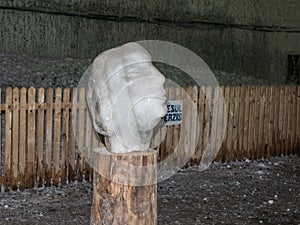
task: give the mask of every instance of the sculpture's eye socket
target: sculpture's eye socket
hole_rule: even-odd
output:
[[[144,75],[144,71],[140,69],[136,68],[135,69],[125,70],[124,72],[124,76],[127,81],[131,81],[140,78],[138,77],[142,77]]]
[[[153,67],[151,63],[147,62],[138,62],[140,63],[135,63],[128,66],[124,68],[125,74],[132,74],[134,76],[138,75],[141,76],[145,75],[149,75],[149,73],[151,73]]]
[[[138,79],[138,77],[142,74],[138,73],[126,73],[124,76],[126,82],[129,83],[133,82]]]

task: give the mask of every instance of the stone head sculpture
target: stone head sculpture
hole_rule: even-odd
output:
[[[112,152],[123,153],[134,151],[145,151],[149,149],[153,129],[157,126],[161,119],[166,113],[166,99],[164,87],[165,78],[152,64],[150,54],[140,45],[136,43],[129,43],[120,47],[109,50],[101,54],[96,58],[91,66],[90,75],[87,86],[87,101],[94,128],[97,132],[105,137],[105,144],[108,150]]]

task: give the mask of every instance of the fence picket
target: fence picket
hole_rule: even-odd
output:
[[[234,156],[233,154],[233,159],[238,159],[240,158],[239,147],[239,138],[238,134],[241,134],[241,136],[243,132],[239,130],[240,126],[239,128],[240,113],[239,115],[240,109],[240,105],[241,91],[241,87],[239,86],[235,86],[237,87],[234,87],[234,109],[233,128],[233,150]]]
[[[287,125],[286,142],[286,155],[288,155],[290,154],[291,144],[291,135],[292,127],[291,123],[292,115],[292,86],[286,86],[287,96],[287,110],[286,108],[287,114]]]
[[[210,124],[211,118],[210,120],[211,114],[211,104],[212,98],[211,89],[213,89],[209,86],[207,87],[205,87],[205,96],[204,111],[204,115],[203,134],[203,149],[202,154],[201,163],[207,163],[205,160],[206,155],[210,153],[210,148],[209,144],[210,136]]]
[[[290,113],[291,109],[290,100],[290,94],[291,86],[285,86],[285,94],[286,96],[285,101],[286,99],[285,106],[285,119],[286,117],[285,126],[285,144],[284,155],[288,155],[288,153],[290,145]]]
[[[187,107],[188,105],[187,100],[188,96],[187,91],[186,89],[182,89],[181,92],[181,96],[183,109],[182,116],[182,122],[180,128],[180,133],[179,148],[180,160],[184,161],[186,154],[186,137],[187,133],[185,131],[185,126],[187,122],[187,117],[189,109],[188,111]]]
[[[295,96],[295,87],[293,84],[290,89],[290,104],[289,121],[290,134],[289,137],[289,146],[288,153],[289,155],[294,154],[294,152],[293,139],[295,134],[294,133],[294,124],[295,119],[294,112],[294,108],[296,107]]]
[[[61,158],[62,156],[61,176],[61,180],[62,184],[65,184],[67,180],[68,172],[68,168],[67,164],[68,158],[68,154],[69,134],[69,123],[70,117],[69,112],[70,114],[70,109],[66,106],[70,101],[70,90],[69,88],[65,88],[63,92],[63,102],[64,104],[62,122],[62,153]]]
[[[234,150],[233,143],[233,135],[234,129],[233,131],[234,123],[234,118],[235,114],[234,113],[235,105],[235,101],[234,97],[235,93],[234,87],[228,87],[228,97],[227,95],[228,101],[228,123],[228,128],[227,133],[228,131],[227,139],[226,143],[227,143],[226,161],[232,161],[233,157],[233,148]]]
[[[173,128],[173,151],[176,151],[177,152],[179,148],[178,149],[179,144],[180,130],[180,125],[174,125]],[[177,87],[175,89],[175,99],[177,100],[181,100],[181,88]],[[178,163],[179,162],[175,160],[174,164]]]
[[[12,118],[12,186],[13,190],[17,190],[18,186],[18,178],[19,170],[18,172],[19,150],[19,91],[18,87],[13,89],[13,93]]]
[[[260,108],[261,100],[260,91],[261,91],[259,86],[256,86],[254,90],[255,97],[254,112],[254,122],[253,139],[253,153],[252,157],[253,159],[257,159],[258,155],[260,154],[259,151],[258,141],[259,127],[259,120]]]
[[[297,151],[296,153],[300,154],[300,86],[297,86],[297,124],[296,129],[297,127],[296,134],[297,137],[296,142],[296,151]]]
[[[173,136],[174,126],[172,125],[168,126],[167,127],[166,139],[165,144],[165,154],[163,154],[163,159],[165,159],[169,157],[172,152],[173,148]],[[174,87],[170,87],[166,90],[169,91],[166,93],[169,100],[174,100],[175,97],[174,96],[175,94]]]
[[[279,156],[280,146],[279,141],[280,129],[279,125],[280,107],[280,88],[279,86],[275,86],[274,88],[273,86],[274,98],[273,102],[274,108],[274,129],[272,133],[272,137],[273,141],[272,145],[273,147],[273,152],[274,154]]]
[[[271,149],[271,145],[272,141],[271,136],[271,128],[273,125],[271,122],[272,115],[271,109],[272,95],[272,91],[271,86],[267,86],[266,89],[266,100],[264,112],[264,124],[263,137],[263,141],[264,157],[269,157]]]
[[[278,135],[277,133],[278,139],[277,151],[279,157],[280,156],[283,154],[283,125],[284,107],[284,87],[280,86],[279,89],[279,98],[280,96],[279,104],[279,108],[278,125]]]
[[[77,116],[77,109],[78,105],[77,100],[77,90],[75,87],[72,91],[72,106],[73,108],[72,113],[70,119],[71,126],[70,133],[70,148],[69,171],[69,178],[68,178],[70,181],[74,179],[76,174],[76,166],[75,162],[76,150],[76,138],[77,122],[76,124]]]
[[[35,88],[32,87],[28,89],[28,133],[27,137],[28,151],[27,161],[28,161],[26,185],[27,183],[29,188],[33,188],[35,184],[36,177],[35,170],[35,138],[36,140],[35,131],[36,133],[35,124],[36,126],[35,119],[36,114],[35,109],[35,99],[36,95]]]
[[[210,144],[210,145],[211,151],[210,149],[211,154],[214,154],[216,152],[217,144],[217,135],[218,117],[218,101],[219,95],[218,88],[214,87],[213,89],[212,87],[213,97],[213,98],[211,102],[212,104],[212,110],[211,127]]]
[[[230,122],[232,114],[231,112],[230,101],[229,102],[230,96],[230,87],[225,87],[224,94],[225,101],[225,105],[227,109],[227,115],[223,115],[228,117],[225,119],[227,120],[227,124],[225,129],[225,139],[223,142],[223,155],[224,153],[223,160],[224,162],[229,160],[230,159],[229,154],[231,144],[230,142],[231,138],[230,140],[231,135],[230,131],[231,131],[229,127],[230,126]]]
[[[159,131],[160,134],[156,137],[160,137],[160,141],[159,142],[160,144],[158,148],[159,154],[158,159],[159,157],[159,161],[161,161],[165,160],[167,156],[166,154],[167,150],[166,149],[167,135],[167,131],[169,128],[169,126],[168,126],[163,129],[162,127]],[[166,95],[167,100],[169,97],[169,91],[170,87],[166,87],[165,89]],[[164,131],[165,129],[165,133]],[[182,149],[181,147],[180,149]]]
[[[271,124],[270,123],[270,113],[271,95],[271,88],[268,86],[267,86],[265,92],[266,94],[266,98],[264,112],[264,117],[263,136],[263,148],[264,152],[263,153],[263,157],[269,157],[270,147],[270,143],[271,141],[269,133]]]
[[[221,101],[224,96],[223,95],[224,91],[223,87],[218,87],[216,88],[219,96],[217,100],[217,107],[218,107],[217,111],[218,113],[217,118],[217,122],[216,139],[216,155],[217,153],[216,161],[220,161],[221,157],[221,149],[222,141],[223,125],[224,121],[223,120],[224,109],[223,106],[223,102]]]
[[[190,157],[192,161],[195,156],[195,151],[196,149],[198,136],[197,135],[197,123],[198,117],[197,113],[198,95],[198,90],[197,86],[193,86],[191,90],[191,110],[192,108],[191,115],[191,123],[190,132],[191,130],[190,137],[190,147],[189,149],[190,153],[188,154],[192,154]]]
[[[225,107],[224,104],[224,87],[222,86],[223,87],[218,87],[217,89],[219,93],[219,97],[217,101],[218,107],[218,116],[217,129],[216,136],[217,134],[216,141],[217,153],[219,157],[217,159],[222,160],[222,154],[221,150],[223,138],[224,131],[224,127],[226,123],[226,120],[224,120],[223,114],[226,114],[225,110],[227,109],[223,107]]]
[[[192,134],[191,135],[192,151],[193,156],[194,156],[198,140],[197,132],[198,108],[198,87],[196,86],[194,86],[192,90],[192,108],[191,125],[191,130]]]
[[[5,180],[3,176],[2,165],[2,90],[0,87],[0,125],[1,123],[0,130],[0,189],[3,184],[4,184],[4,180]]]
[[[55,91],[55,105],[54,110],[55,108],[54,115],[54,162],[54,169],[53,184],[56,186],[58,186],[61,174],[60,164],[61,158],[60,160],[61,151],[60,153],[61,146],[60,148],[61,138],[61,108],[62,94],[62,90],[61,88],[57,88]]]
[[[262,87],[259,87],[260,91],[259,102],[259,109],[258,129],[257,146],[257,153],[256,158],[260,158],[264,156],[263,151],[264,153],[263,146],[263,140],[264,122],[264,114],[266,99],[266,89],[264,86],[260,86]]]
[[[226,88],[223,86],[222,85],[221,92],[222,90],[223,100],[222,106],[223,108],[223,112],[221,117],[220,118],[222,121],[222,125],[221,142],[220,151],[222,163],[226,161],[226,143],[227,135],[228,117],[228,106],[226,98]]]
[[[243,141],[244,136],[244,132],[245,126],[244,122],[245,116],[245,104],[246,92],[246,88],[242,86],[241,86],[239,87],[238,87],[240,94],[238,99],[239,109],[238,114],[239,114],[238,118],[237,131],[237,149],[238,155],[237,159],[240,160],[241,160],[245,157],[245,153],[243,148],[243,144],[244,140]]]
[[[11,187],[11,142],[12,136],[11,138],[12,118],[12,87],[11,89],[10,87],[6,89],[6,100],[5,119],[5,151],[4,158],[5,156],[4,166],[5,174],[4,172],[5,177],[5,181],[6,189],[9,187]]]
[[[275,147],[275,135],[274,131],[276,126],[276,113],[279,111],[276,111],[276,100],[279,100],[277,99],[276,98],[276,87],[272,86],[270,88],[271,91],[270,102],[269,114],[270,112],[269,123],[269,149],[268,151],[269,155],[273,155],[276,152]]]
[[[287,136],[287,155],[291,154],[292,152],[293,147],[292,143],[293,129],[293,110],[294,112],[293,105],[294,107],[293,98],[293,90],[294,86],[289,86],[288,91],[288,119]]]
[[[20,180],[20,185],[19,189],[22,190],[27,187],[26,186],[25,184],[26,168],[26,128],[27,124],[26,115],[27,108],[26,110],[27,98],[27,89],[23,88],[20,91],[20,128],[19,132],[20,136],[19,139],[20,143],[19,144],[19,169],[20,175],[19,182]]]
[[[50,88],[48,90],[47,88],[46,97],[47,106],[46,113],[46,163],[45,167],[46,181],[46,185],[49,186],[50,186],[51,182],[51,179],[53,175],[52,172],[52,145],[53,123],[53,90],[54,89]]]
[[[83,165],[84,165],[84,157],[85,153],[84,144],[84,136],[85,130],[84,126],[85,116],[85,110],[86,106],[85,99],[85,90],[86,89],[82,88],[80,89],[79,90],[79,101],[78,108],[79,106],[78,123],[78,151],[77,155],[78,169],[79,180],[81,180],[83,174],[85,173]]]
[[[283,87],[284,95],[284,100],[283,105],[284,103],[284,107],[283,116],[284,114],[283,121],[283,148],[282,150],[283,152],[284,157],[287,153],[288,132],[288,110],[289,106],[288,101],[288,90],[287,86],[285,86]]]
[[[92,137],[93,129],[91,120],[88,109],[87,111],[86,109],[86,130],[85,141],[86,139],[85,147],[86,153],[84,157],[85,159],[85,179],[87,180],[91,180],[92,170],[92,166],[91,162],[92,156],[92,151],[91,147],[92,143]]]
[[[243,135],[241,149],[242,147],[242,153],[244,157],[245,158],[249,158],[249,155],[247,150],[248,142],[249,123],[249,113],[250,109],[249,104],[250,106],[250,87],[247,87],[246,86],[242,87],[244,90],[245,95],[245,99],[243,100],[244,104],[244,108],[243,127]]]
[[[296,152],[297,144],[296,139],[297,141],[297,86],[293,86],[292,89],[292,116],[291,123],[292,127],[291,142],[291,154],[295,154]]]
[[[40,188],[42,186],[45,179],[44,164],[45,166],[44,153],[44,124],[45,110],[44,108],[45,92],[44,88],[40,88],[39,90],[38,88],[38,116],[37,129],[38,133],[37,138],[37,166],[38,178],[37,183]]]
[[[196,148],[194,157],[193,162],[195,164],[199,164],[200,162],[203,150],[203,132],[204,114],[204,109],[205,93],[204,95],[205,90],[204,90],[200,87],[199,86],[199,90],[198,109],[197,134],[198,138],[198,142]]]
[[[191,136],[192,132],[196,132],[192,130],[191,131],[192,121],[193,101],[192,99],[193,95],[193,87],[189,87],[185,89],[186,93],[184,100],[185,102],[185,106],[186,112],[184,122],[183,120],[185,129],[184,130],[184,153],[182,157],[184,160],[184,161],[188,162],[191,158],[192,157],[194,152],[193,151],[192,142],[195,140],[192,140]]]
[[[275,124],[275,131],[274,138],[275,136],[274,151],[276,152],[276,156],[280,156],[281,154],[280,146],[280,142],[281,130],[282,132],[280,125],[281,102],[281,98],[280,94],[281,90],[280,86],[277,86],[275,89],[275,98],[277,98],[276,104],[275,107],[275,111],[276,113],[274,118]],[[277,143],[279,144],[276,144]]]
[[[249,129],[247,137],[247,154],[249,159],[251,159],[253,158],[254,144],[253,138],[254,130],[255,112],[255,88],[254,86],[250,86],[249,89]]]

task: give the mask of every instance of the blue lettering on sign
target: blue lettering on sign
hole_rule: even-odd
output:
[[[182,101],[180,100],[168,100],[167,103],[167,113],[165,117],[164,116],[164,120],[166,124],[167,125],[177,125],[181,123],[182,119]]]
[[[181,105],[169,105],[168,103],[167,107],[168,109],[167,113],[170,113],[177,112],[175,113],[182,112]]]

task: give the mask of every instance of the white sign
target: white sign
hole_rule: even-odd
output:
[[[168,100],[167,103],[167,113],[165,117],[164,116],[164,120],[166,124],[167,125],[176,125],[181,124],[182,120],[182,100]]]

